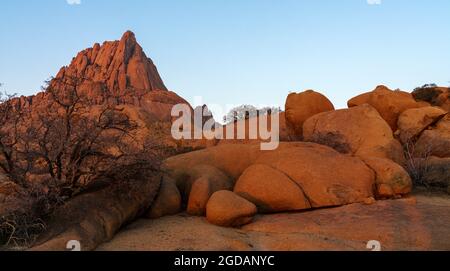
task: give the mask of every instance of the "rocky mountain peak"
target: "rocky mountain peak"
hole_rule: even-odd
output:
[[[76,78],[89,85],[87,88],[93,88],[105,90],[115,94],[124,93],[127,91],[136,91],[142,93],[158,90],[167,90],[152,60],[146,56],[142,48],[138,43],[133,32],[128,31],[123,34],[121,39],[117,41],[106,41],[101,45],[97,43],[91,48],[86,49],[78,53],[69,66],[61,68],[54,80],[50,84],[51,87],[65,88],[64,83],[69,79]]]

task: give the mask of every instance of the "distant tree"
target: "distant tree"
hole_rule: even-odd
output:
[[[280,107],[264,107],[258,110],[259,114],[259,115],[268,114],[280,113],[282,111]]]
[[[266,107],[259,109],[252,105],[241,105],[230,110],[230,112],[225,116],[224,117],[223,121],[226,123],[232,123],[238,121],[255,117],[259,115],[269,114],[273,113],[277,113],[281,112],[281,108],[271,107]]]
[[[412,93],[413,97],[417,100],[424,101],[428,102],[434,105],[438,102],[437,100],[440,94],[442,94],[442,90],[438,88],[437,84],[432,83],[430,84],[426,84],[420,87],[415,88],[413,92]]]
[[[437,84],[433,83],[428,83],[430,84],[426,84],[420,87],[415,88],[414,91],[418,91],[423,89],[427,89],[434,88],[438,87]]]
[[[257,115],[257,108],[251,105],[242,105],[234,108],[229,111],[225,117],[224,115],[224,122],[227,123],[231,123],[242,120],[247,119],[251,117],[253,117]]]

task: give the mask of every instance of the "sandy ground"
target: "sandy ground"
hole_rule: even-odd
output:
[[[195,251],[212,250],[216,251],[277,250],[285,251],[324,250],[366,250],[368,240],[376,240],[380,242],[383,250],[450,250],[450,196],[442,194],[425,194],[421,193],[408,198],[399,200],[379,201],[371,205],[356,204],[335,208],[323,209],[299,213],[289,213],[257,216],[252,223],[239,229],[217,227],[208,223],[204,217],[192,217],[185,214],[176,215],[154,220],[140,220],[130,225],[117,234],[111,241],[100,246],[97,250],[156,251]]]

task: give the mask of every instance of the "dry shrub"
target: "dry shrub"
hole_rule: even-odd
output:
[[[55,198],[56,194],[46,193],[43,188],[36,185],[31,185],[26,189],[22,189],[6,196],[2,203],[2,207],[0,211],[0,249],[20,249],[29,247],[40,234],[47,229],[44,220],[51,212],[55,206],[63,202],[61,198]]]
[[[429,162],[431,151],[431,145],[429,146],[428,151],[421,152],[421,157],[415,157],[415,140],[411,140],[404,144],[404,151],[406,159],[406,168],[413,182],[413,186],[420,186],[424,187],[429,188],[429,184],[426,181],[425,177],[429,174],[430,170],[428,164],[429,166]]]
[[[0,217],[0,249],[20,249],[29,247],[36,239],[46,228],[44,221],[36,216],[30,214],[28,211],[24,212],[15,211]]]
[[[21,188],[22,194],[16,198],[21,203],[6,211],[0,211],[0,245],[25,247],[32,243],[36,235],[45,229],[45,221],[57,207],[85,191],[93,182],[106,181],[111,183],[147,179],[158,173],[161,161],[170,151],[151,138],[144,140],[138,140],[140,126],[126,114],[121,106],[108,104],[92,106],[86,98],[79,95],[78,87],[81,82],[73,78],[71,88],[66,88],[63,92],[57,89],[48,88],[46,91],[49,97],[48,105],[36,112],[29,112],[15,106],[11,96],[0,96],[0,171]]]
[[[428,84],[421,87],[416,88],[412,93],[413,96],[416,100],[428,102],[432,104],[436,104],[436,99],[442,94],[442,90],[439,90],[435,84]]]
[[[314,134],[310,140],[308,141],[315,143],[328,146],[343,154],[351,153],[351,148],[349,144],[342,135],[334,133],[329,133],[325,134]]]

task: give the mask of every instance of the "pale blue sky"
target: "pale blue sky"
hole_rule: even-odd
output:
[[[431,82],[448,86],[450,79],[450,0],[382,0],[381,5],[369,5],[366,0],[154,0],[81,0],[81,5],[70,5],[64,0],[1,0],[0,5],[1,18],[0,31],[0,82],[6,84],[1,89],[26,95],[36,93],[45,79],[57,72],[61,66],[69,64],[77,52],[97,42],[119,39],[123,32],[129,29],[135,32],[147,55],[154,60],[167,87],[190,101],[196,96],[203,96],[205,103],[234,104],[284,104],[286,95],[291,91],[313,89],[323,92],[339,107],[344,107],[348,99],[359,93],[373,89],[377,84],[385,84],[392,88],[410,90],[416,86]]]

